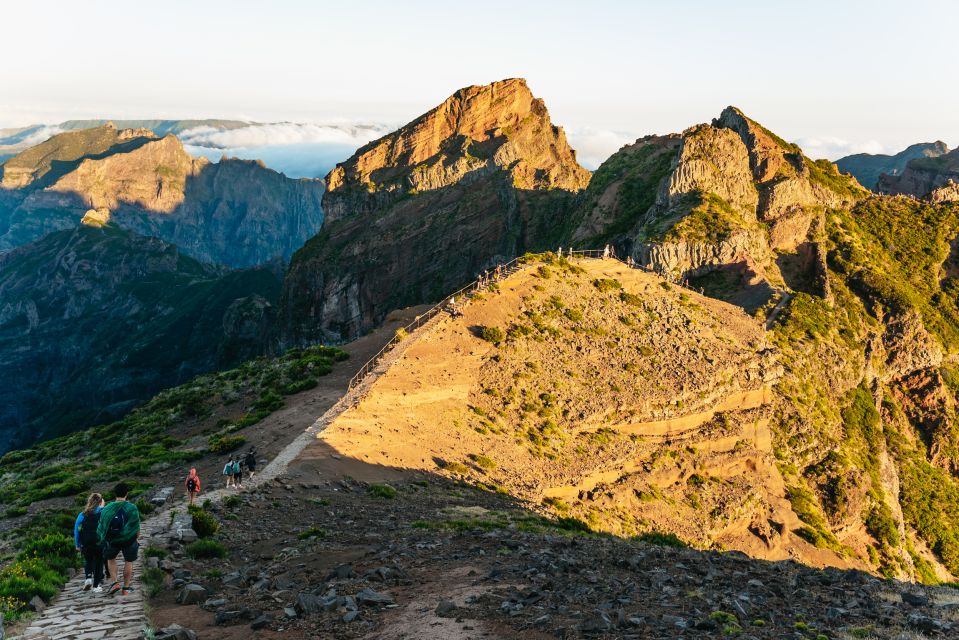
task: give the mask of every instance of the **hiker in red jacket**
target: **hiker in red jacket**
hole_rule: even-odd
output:
[[[190,472],[185,481],[185,487],[190,499],[190,506],[194,504],[196,497],[200,492],[201,486],[200,479],[198,476],[195,468],[191,468]]]

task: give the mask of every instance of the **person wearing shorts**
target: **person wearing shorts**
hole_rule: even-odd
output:
[[[106,594],[112,596],[118,593],[123,596],[129,595],[132,589],[133,566],[138,557],[138,537],[140,529],[140,516],[138,508],[132,503],[127,501],[129,486],[123,482],[119,482],[114,489],[115,500],[102,508],[97,531],[99,541],[103,546],[103,556],[109,569],[109,574],[114,576],[115,581]],[[124,560],[123,581],[121,585],[117,571],[117,557],[122,554]]]

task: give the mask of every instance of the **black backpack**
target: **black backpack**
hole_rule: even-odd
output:
[[[187,480],[187,488],[190,493],[192,493],[196,491],[196,482],[194,478],[190,476]]]
[[[248,453],[245,459],[245,463],[248,468],[252,468],[256,465],[256,461],[255,457],[253,453]]]
[[[100,515],[99,511],[89,514],[85,514],[80,524],[79,537],[81,548],[97,546],[98,542],[97,530],[99,525]]]
[[[110,522],[106,536],[107,540],[116,540],[121,536],[128,518],[124,503],[119,508],[112,518]]]

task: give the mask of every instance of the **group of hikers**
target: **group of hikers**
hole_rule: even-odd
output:
[[[83,555],[85,580],[83,590],[102,593],[104,580],[112,577],[113,581],[106,594],[127,596],[132,590],[133,563],[137,560],[139,547],[140,513],[136,505],[126,500],[131,488],[126,483],[120,482],[112,489],[115,499],[107,504],[101,494],[95,492],[89,496],[85,507],[76,519],[74,527],[74,540],[76,548]],[[122,554],[124,561],[122,584],[117,571],[117,557]]]
[[[91,493],[84,508],[78,515],[74,524],[74,541],[77,551],[83,555],[84,579],[83,590],[102,594],[105,580],[112,579],[112,583],[105,593],[110,596],[119,595],[126,596],[133,590],[132,581],[134,564],[138,559],[140,523],[140,512],[135,504],[127,500],[131,488],[124,482],[120,482],[113,489],[114,500],[108,503],[100,493]],[[257,464],[256,449],[252,447],[244,456],[232,456],[222,471],[227,477],[227,488],[242,488],[242,467],[246,468],[248,478],[254,478]],[[201,482],[196,468],[191,468],[184,482],[185,491],[192,507],[201,491]],[[122,580],[117,571],[117,559],[121,554],[124,560]]]
[[[243,472],[243,468],[246,468],[248,478],[251,479],[255,476],[257,462],[255,448],[251,448],[244,456],[237,455],[230,458],[224,466],[222,474],[226,480],[226,488],[231,488],[242,489]]]
[[[230,457],[223,468],[222,474],[226,480],[226,488],[242,489],[243,470],[245,466],[247,477],[251,479],[255,476],[257,464],[256,449],[252,447],[245,455],[235,455]],[[190,505],[193,505],[201,490],[201,481],[195,468],[192,468],[184,481],[184,487],[189,499]]]

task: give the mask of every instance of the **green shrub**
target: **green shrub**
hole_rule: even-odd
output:
[[[242,501],[237,495],[231,495],[226,497],[223,501],[223,505],[228,508],[234,508],[240,505]]]
[[[623,291],[620,294],[620,300],[626,304],[630,306],[638,307],[642,306],[642,300],[640,296]]]
[[[223,558],[227,557],[229,553],[227,547],[223,544],[215,540],[209,539],[200,539],[186,546],[186,552],[190,557],[195,559],[216,558]]]
[[[192,518],[192,527],[199,538],[207,538],[213,536],[218,530],[220,525],[217,519],[210,513],[202,509],[192,505],[188,510]]]
[[[165,574],[160,568],[148,568],[143,571],[141,581],[144,585],[147,597],[152,598],[156,596],[162,590],[165,579]]]
[[[328,535],[325,529],[313,526],[298,533],[297,536],[300,540],[305,540],[311,538],[324,538]]]
[[[621,284],[618,280],[614,279],[603,278],[593,280],[592,284],[601,292],[603,293],[614,290],[618,290],[622,288]]]
[[[454,473],[463,475],[467,474],[469,470],[467,466],[461,463],[453,461],[445,464],[442,468],[450,473]]]
[[[503,332],[500,328],[488,326],[482,329],[481,333],[481,337],[488,342],[498,345],[506,338]]]
[[[288,383],[281,388],[282,395],[292,395],[315,387],[319,384],[317,379],[312,377],[308,377],[303,379]]]
[[[589,524],[578,518],[574,517],[560,517],[555,521],[555,526],[565,531],[580,532],[590,532],[591,530]]]
[[[371,484],[368,489],[368,493],[372,496],[387,499],[394,499],[397,495],[397,490],[393,487],[387,484]]]
[[[166,550],[161,548],[152,546],[147,546],[143,551],[144,556],[149,557],[155,557],[160,559],[164,559],[169,554]]]
[[[210,452],[215,454],[219,454],[233,451],[245,445],[247,441],[245,437],[241,435],[233,436],[215,434],[209,438],[209,443],[208,447]]]
[[[641,542],[662,546],[681,548],[688,547],[685,543],[673,533],[664,533],[656,531],[651,531],[635,537],[634,539]]]
[[[498,465],[492,459],[484,455],[478,454],[470,454],[469,458],[480,467],[487,470],[495,468]]]

